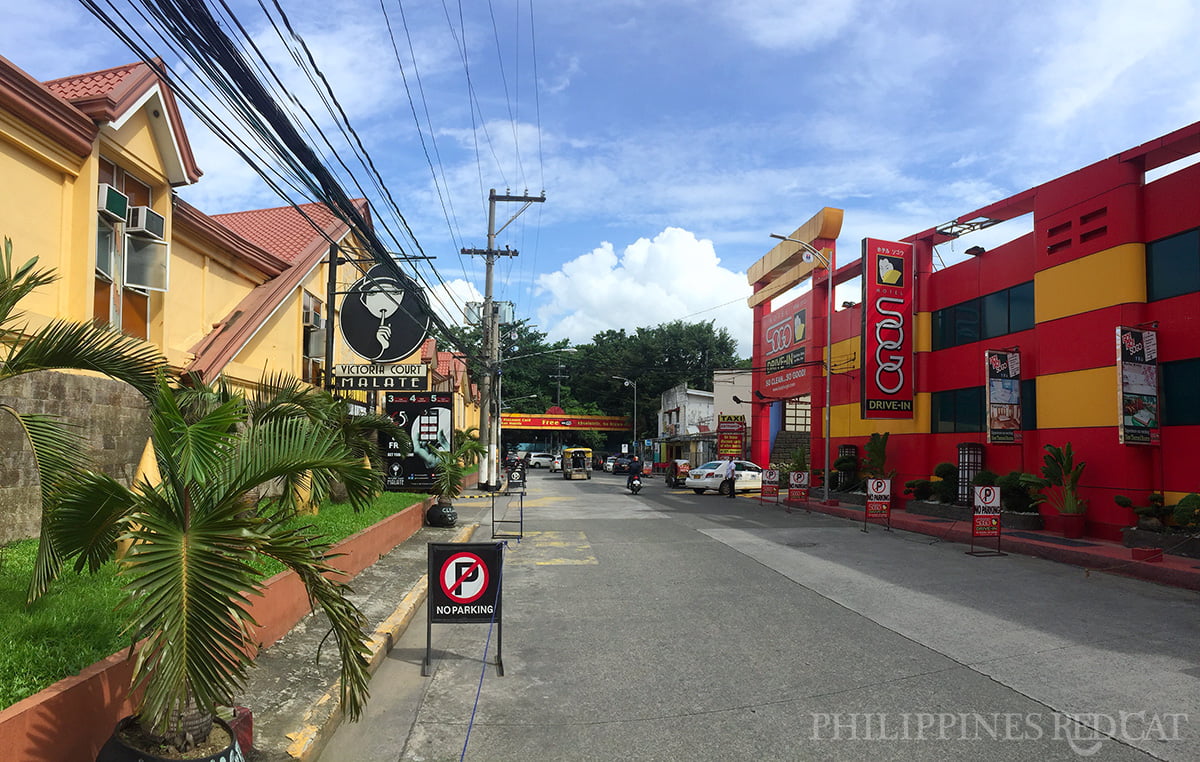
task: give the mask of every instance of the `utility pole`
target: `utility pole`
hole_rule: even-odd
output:
[[[463,254],[484,256],[486,266],[484,303],[481,317],[486,367],[480,383],[482,400],[480,423],[480,440],[485,450],[480,469],[481,480],[479,485],[482,489],[493,490],[499,487],[499,427],[500,415],[498,394],[499,352],[499,326],[498,311],[493,298],[493,273],[496,256],[517,256],[518,252],[509,248],[499,252],[495,248],[495,236],[521,214],[530,204],[544,202],[546,198],[544,193],[539,197],[528,196],[498,195],[494,189],[490,189],[488,223],[487,246],[486,250],[462,249]],[[496,202],[519,202],[524,204],[500,229],[496,228]]]

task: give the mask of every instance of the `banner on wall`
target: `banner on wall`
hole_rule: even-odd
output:
[[[778,398],[791,397],[809,393],[813,374],[811,366],[807,365],[809,336],[808,318],[810,313],[811,292],[765,316],[762,322],[762,337],[764,373],[763,382],[765,390],[770,396]]]
[[[988,418],[987,443],[1022,443],[1022,433],[1020,382],[1020,353],[1015,351],[987,350],[985,354],[986,375],[988,382],[986,389]]]
[[[909,244],[867,238],[862,240],[863,272],[863,323],[861,337],[862,350],[861,417],[865,419],[912,419],[914,415],[914,304],[913,247]]]
[[[1122,327],[1116,328],[1120,410],[1118,431],[1120,443],[1156,445],[1160,443],[1157,335],[1156,330]]]

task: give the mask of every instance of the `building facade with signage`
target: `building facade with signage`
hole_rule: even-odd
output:
[[[796,244],[781,243],[749,272],[755,291],[755,389],[761,396],[754,420],[769,421],[768,408],[804,394],[812,397],[813,467],[822,467],[826,416],[830,422],[832,459],[847,445],[861,449],[871,432],[891,432],[887,462],[901,480],[930,477],[937,463],[961,461],[1002,474],[1013,470],[1038,473],[1046,445],[1070,445],[1085,464],[1080,493],[1087,501],[1087,534],[1120,540],[1120,528],[1137,523],[1133,512],[1114,503],[1115,495],[1127,495],[1140,505],[1151,492],[1165,492],[1168,505],[1200,487],[1193,461],[1200,442],[1200,235],[1200,165],[1191,165],[1200,151],[1199,122],[895,242],[869,240],[836,252],[841,211],[825,209],[790,236],[836,256],[834,286],[861,278],[862,298],[835,310],[827,327],[829,277],[823,267],[798,262]],[[1016,219],[1026,232],[992,247],[971,246],[965,261],[935,270],[935,246],[962,237],[959,247],[971,245],[970,233]],[[773,310],[769,301],[810,277],[813,288],[788,304]],[[755,442],[755,455],[769,447],[772,430]]]
[[[676,459],[687,459],[694,465],[710,460],[715,452],[716,432],[714,413],[714,393],[690,388],[683,383],[661,393],[658,420],[658,435],[655,462],[665,462]]]

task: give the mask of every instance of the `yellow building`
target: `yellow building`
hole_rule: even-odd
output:
[[[11,239],[17,263],[35,256],[60,277],[20,303],[30,330],[56,318],[96,322],[148,341],[164,355],[170,374],[194,374],[208,383],[221,376],[240,387],[253,387],[266,373],[286,373],[316,384],[326,379],[325,326],[338,318],[327,297],[330,241],[352,250],[359,246],[348,225],[319,203],[209,216],[178,198],[172,189],[197,182],[201,176],[171,92],[149,65],[138,63],[42,83],[0,57],[0,237]],[[0,388],[0,404],[34,409],[82,423],[98,467],[128,479],[146,438],[145,403],[137,394],[107,379],[49,372]],[[0,542],[37,533],[36,476],[19,432],[0,425],[0,502],[23,506],[0,518]],[[434,351],[428,363],[435,372],[430,385],[456,394],[456,420],[463,429],[478,421],[478,405],[461,360]],[[333,362],[362,362],[335,336]],[[360,274],[350,265],[341,265],[337,280],[340,290]],[[358,212],[369,221],[367,202],[358,201]],[[406,362],[422,362],[416,351]]]

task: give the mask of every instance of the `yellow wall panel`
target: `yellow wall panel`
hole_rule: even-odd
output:
[[[1139,243],[1131,243],[1111,248],[1090,256],[1070,261],[1035,274],[1035,320],[1039,323],[1124,303],[1137,303],[1146,301],[1145,246]]]
[[[896,434],[930,433],[930,395],[926,393],[918,393],[914,402],[914,419],[875,419],[865,420],[861,418],[861,409],[858,402],[846,405],[835,405],[831,411],[831,426],[834,438],[849,437],[867,437],[871,434],[889,432]],[[814,415],[823,415],[818,408],[814,408]]]
[[[928,312],[919,312],[915,314],[914,331],[914,352],[928,352],[932,351],[931,340],[932,333],[931,328],[932,315]]]
[[[1037,379],[1037,421],[1040,429],[1117,426],[1118,422],[1117,389],[1118,380],[1115,365],[1100,368],[1041,376]]]

